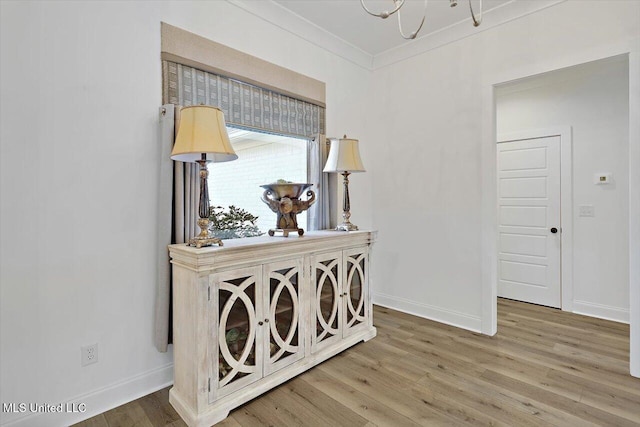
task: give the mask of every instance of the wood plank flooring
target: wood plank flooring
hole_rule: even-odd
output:
[[[381,307],[374,308],[374,323],[378,329],[378,337],[366,343],[361,343],[273,390],[236,409],[219,426],[235,427],[282,426],[464,426],[468,425],[517,426],[640,426],[640,380],[628,375],[629,335],[628,325],[562,312],[558,310],[508,300],[498,299],[498,335],[488,337]],[[185,425],[168,402],[168,389],[164,389],[78,424],[77,427],[179,426]]]

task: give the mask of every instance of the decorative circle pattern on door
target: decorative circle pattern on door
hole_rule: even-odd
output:
[[[257,319],[256,318],[256,310],[253,301],[256,299],[250,297],[247,292],[248,288],[255,284],[255,277],[247,277],[238,285],[228,282],[220,282],[219,287],[221,291],[228,292],[230,295],[221,309],[218,338],[220,354],[230,369],[226,374],[222,374],[219,383],[219,387],[222,387],[245,374],[250,374],[256,372],[255,360],[249,361],[250,357],[254,352]],[[246,312],[246,318],[242,319],[248,324],[248,328],[244,342],[244,347],[236,353],[237,357],[233,355],[229,347],[227,340],[227,335],[233,328],[230,322],[230,314],[233,312],[236,317],[241,310],[234,309],[234,305],[242,303]],[[255,292],[255,285],[252,290]]]
[[[355,256],[347,256],[347,275],[346,286],[347,306],[346,327],[348,328],[365,321],[365,316],[363,290],[363,286],[365,278],[364,266],[366,254],[362,253]]]
[[[297,352],[299,348],[297,343],[292,343],[296,337],[298,326],[299,313],[297,284],[292,284],[292,279],[297,282],[298,272],[295,268],[277,271],[270,274],[270,281],[272,285],[272,292],[270,308],[270,329],[271,337],[278,349],[271,350],[270,361],[273,363],[277,361],[282,357]],[[283,305],[291,305],[291,310],[286,337],[282,337],[278,327],[277,317],[278,307],[285,298],[281,298],[282,294],[286,288],[289,297]],[[274,281],[276,281],[275,290],[273,285]]]
[[[315,266],[317,276],[320,271],[321,275],[317,278],[316,301],[317,325],[316,342],[320,342],[329,336],[333,336],[339,333],[339,324],[336,320],[338,314],[339,294],[339,290],[337,274],[339,259],[334,259],[330,261],[317,263]],[[330,286],[332,294],[330,312],[324,313],[322,304],[324,300],[323,295],[326,286]]]

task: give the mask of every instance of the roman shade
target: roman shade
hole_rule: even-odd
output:
[[[163,98],[165,102],[181,106],[200,105],[208,105],[220,108],[224,113],[226,122],[229,126],[265,132],[306,138],[325,133],[325,109],[321,106],[247,83],[185,65],[165,60],[163,64]]]

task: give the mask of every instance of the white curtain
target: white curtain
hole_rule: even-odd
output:
[[[197,225],[199,194],[199,185],[198,164],[192,163],[174,162],[173,191],[173,198],[174,202],[173,207],[173,243],[184,243],[197,234],[199,229]],[[175,132],[171,135],[174,141],[180,121],[180,111],[182,106],[177,105],[175,108]]]
[[[160,124],[159,129],[160,135],[159,153],[160,173],[158,179],[158,197],[157,216],[158,220],[157,269],[157,283],[156,292],[154,341],[157,349],[162,352],[166,352],[169,338],[171,294],[170,290],[171,272],[167,247],[171,242],[172,234],[172,211],[173,163],[170,156],[174,138],[174,105],[169,104],[160,107]]]
[[[307,167],[307,182],[314,184],[312,188],[316,194],[316,202],[308,211],[308,219],[307,230],[319,230],[329,228],[330,197],[329,199],[329,174],[322,172],[328,155],[328,147],[325,135],[318,134],[308,142]]]
[[[169,158],[175,138],[175,131],[178,127],[180,107],[168,104],[161,107],[160,124],[160,175],[158,180],[159,196],[157,213],[158,219],[158,247],[157,283],[155,311],[155,328],[154,339],[156,347],[160,352],[166,352],[168,345],[171,341],[171,267],[168,254],[167,246],[172,243],[183,243],[196,235],[197,225],[196,221],[199,190],[199,183],[197,165],[190,163],[174,162]]]

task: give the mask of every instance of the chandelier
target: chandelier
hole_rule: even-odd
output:
[[[379,13],[373,12],[366,7],[364,0],[360,0],[363,9],[369,14],[373,16],[385,19],[392,15],[397,13],[399,31],[402,37],[408,40],[415,39],[417,35],[423,26],[426,18],[426,11],[428,0],[424,0],[423,17],[417,29],[409,34],[405,34],[402,26],[401,9],[405,2],[405,0],[392,0],[394,4],[393,10],[389,11],[383,11]],[[476,27],[480,25],[482,21],[482,0],[479,0],[479,14],[476,16],[470,0],[468,0],[471,17],[474,25]],[[457,0],[450,0],[450,7],[454,7],[458,4]]]

